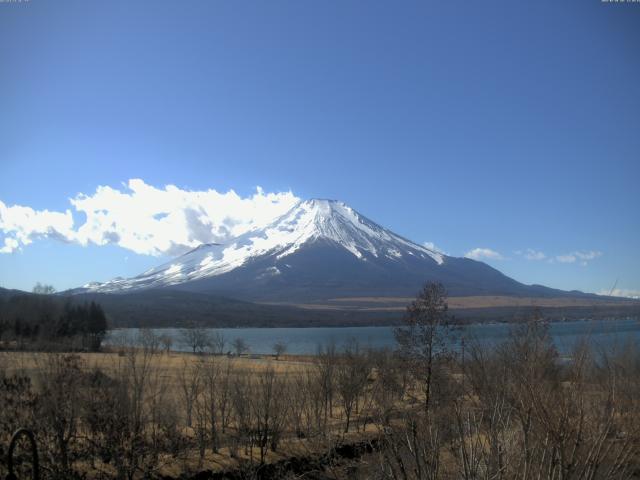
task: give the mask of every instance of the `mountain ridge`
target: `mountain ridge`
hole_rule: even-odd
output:
[[[301,202],[265,227],[254,229],[224,244],[204,244],[174,259],[133,278],[88,284],[72,293],[125,293],[143,290],[168,288],[187,291],[212,293],[250,301],[266,302],[275,301],[315,301],[338,297],[413,295],[425,281],[442,282],[452,296],[482,295],[504,295],[533,297],[566,296],[590,296],[581,292],[569,292],[536,285],[526,285],[508,277],[489,265],[470,259],[449,256],[409,240],[381,226],[338,200],[312,199]]]

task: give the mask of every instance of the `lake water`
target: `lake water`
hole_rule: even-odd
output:
[[[296,354],[316,354],[319,345],[327,345],[333,343],[339,348],[351,339],[356,339],[362,346],[375,348],[396,347],[392,327],[315,327],[313,328],[223,328],[212,330],[223,334],[227,344],[225,350],[231,350],[230,343],[237,338],[243,338],[250,348],[250,354],[265,354],[272,353],[275,342],[284,342],[287,346],[287,353]],[[561,353],[568,353],[578,341],[586,338],[595,348],[609,348],[617,345],[621,346],[631,341],[640,346],[640,319],[632,318],[619,319],[559,322],[550,324],[550,332],[556,346]],[[460,338],[473,339],[485,344],[496,344],[505,339],[513,328],[512,324],[480,324],[465,326],[456,332],[452,347],[459,347]],[[120,329],[111,331],[105,341],[106,344],[113,343],[117,337],[124,339],[129,345],[135,345],[139,329]],[[189,347],[182,343],[180,329],[152,329],[158,335],[170,335],[173,339],[173,350],[188,351]]]

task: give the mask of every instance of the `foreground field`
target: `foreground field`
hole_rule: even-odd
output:
[[[345,417],[337,391],[320,389],[317,357],[230,356],[176,353],[143,348],[99,353],[0,352],[0,371],[4,380],[0,393],[9,408],[0,415],[3,443],[7,441],[7,433],[25,425],[35,431],[42,451],[51,462],[47,474],[52,478],[68,478],[73,475],[95,478],[134,478],[151,475],[176,477],[205,470],[242,470],[296,456],[317,456],[338,443],[362,441],[375,431],[370,419],[364,420],[354,398],[348,399],[349,418]],[[336,352],[328,352],[329,363],[324,371],[324,381],[333,383]],[[316,395],[312,407],[306,395]],[[144,445],[133,444],[136,434]],[[361,385],[368,380],[362,370]]]
[[[354,343],[339,352],[329,346],[313,357],[231,356],[163,352],[147,337],[142,348],[99,353],[0,352],[0,445],[7,445],[9,432],[23,425],[35,432],[41,457],[42,477],[49,479],[226,478],[304,478],[481,479],[607,479],[640,478],[640,359],[637,344],[615,352],[593,352],[583,346],[575,350],[569,360],[559,358],[542,323],[527,324],[494,350],[471,345],[463,354],[407,349],[407,343],[397,352],[365,350]],[[424,330],[407,330],[414,347],[427,344]],[[24,474],[31,466],[26,455],[17,455]],[[0,473],[4,478],[7,459],[3,452]]]
[[[300,374],[311,369],[314,360],[314,356],[288,355],[282,355],[277,361],[273,355],[250,355],[237,356],[193,354],[182,352],[153,350],[151,364],[152,368],[161,371],[170,388],[177,388],[179,380],[183,374],[185,366],[201,364],[205,361],[212,361],[232,365],[234,370],[259,373],[270,369],[279,375],[292,374]],[[17,351],[0,351],[0,358],[5,367],[5,374],[26,374],[35,379],[38,372],[54,357],[59,357],[65,354],[41,352]],[[98,369],[107,372],[117,371],[128,356],[144,353],[143,349],[130,349],[119,351],[107,349],[103,352],[74,352],[73,356],[80,362],[84,371],[88,372]]]

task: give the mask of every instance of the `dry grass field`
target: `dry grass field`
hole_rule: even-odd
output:
[[[127,349],[97,353],[55,353],[18,351],[0,352],[0,372],[3,378],[29,378],[34,390],[42,395],[45,402],[51,397],[51,381],[55,377],[57,393],[52,396],[67,397],[74,402],[90,402],[79,392],[70,390],[91,389],[83,382],[76,382],[68,376],[89,378],[98,372],[133,388],[133,401],[138,394],[139,405],[126,407],[144,411],[145,437],[157,429],[169,428],[169,435],[180,436],[182,444],[177,452],[158,452],[150,456],[155,458],[153,466],[129,465],[134,479],[146,468],[156,476],[179,477],[187,472],[233,470],[247,468],[252,465],[271,463],[293,457],[312,457],[320,455],[333,445],[361,441],[370,437],[378,430],[369,418],[363,422],[364,406],[352,414],[350,431],[345,431],[345,419],[337,392],[331,391],[330,408],[323,410],[318,402],[314,420],[305,399],[313,388],[320,386],[318,359],[311,356],[282,355],[277,359],[270,355],[231,356]],[[74,471],[88,478],[128,478],[112,463],[92,458],[90,462],[78,460],[74,464]],[[82,439],[91,434],[80,425],[73,435],[79,450],[88,447]],[[261,415],[276,417],[276,425],[259,423]],[[77,404],[77,411],[70,420],[81,422],[83,406]],[[297,404],[297,421],[284,417],[292,414],[291,404]],[[34,419],[25,414],[23,421],[32,428]],[[142,458],[150,453],[141,451],[135,453]],[[216,436],[216,447],[212,446],[212,434]],[[278,430],[276,447],[273,430]],[[141,393],[134,392],[138,385]]]
[[[476,309],[510,307],[568,308],[575,307],[613,307],[623,305],[636,305],[640,303],[636,300],[628,299],[614,299],[609,297],[597,298],[573,297],[545,298],[505,296],[488,296],[448,297],[448,304],[450,309]],[[404,311],[413,298],[407,297],[345,297],[330,299],[323,303],[296,304],[297,307],[308,309],[317,309],[338,310],[348,308],[377,311]]]
[[[618,480],[638,478],[640,469],[640,364],[637,344],[612,352],[592,351],[583,344],[567,358],[560,359],[543,322],[531,322],[521,326],[502,345],[490,348],[469,344],[465,357],[432,349],[442,331],[423,326],[398,338],[398,352],[368,350],[351,343],[342,352],[327,348],[314,356],[235,356],[168,352],[157,349],[158,341],[137,349],[120,348],[99,353],[0,352],[0,445],[6,445],[9,433],[22,425],[35,432],[41,456],[42,479],[171,479],[212,478],[213,472],[233,472],[229,478],[267,479],[300,477],[322,479],[514,479],[518,478]],[[361,444],[370,445],[362,459],[353,452]],[[0,477],[6,476],[6,459],[0,455]]]
[[[231,362],[235,371],[262,372],[271,369],[279,375],[296,374],[307,371],[312,367],[313,356],[282,355],[277,361],[273,355],[258,355],[228,356],[214,356],[219,363]],[[23,373],[33,376],[53,356],[59,356],[59,353],[54,353],[19,351],[0,351],[0,365],[6,365],[5,373]],[[173,386],[180,373],[186,364],[196,364],[206,358],[211,359],[211,356],[172,351],[168,353],[164,352],[154,353],[152,357],[152,367],[161,371]],[[113,371],[119,368],[125,360],[126,355],[115,351],[107,351],[103,352],[78,352],[73,354],[80,359],[83,367],[87,372],[96,368],[108,371]]]

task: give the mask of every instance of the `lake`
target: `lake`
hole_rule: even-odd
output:
[[[319,345],[327,345],[333,343],[339,348],[351,339],[356,339],[363,347],[384,348],[395,348],[395,341],[392,327],[314,327],[312,328],[230,328],[210,329],[222,334],[228,344],[224,351],[231,350],[230,343],[237,338],[243,338],[253,354],[270,354],[275,342],[284,342],[287,346],[287,353],[296,354],[316,354]],[[609,348],[617,345],[621,346],[630,341],[640,344],[640,320],[635,318],[574,321],[550,323],[550,332],[556,346],[561,353],[568,353],[578,341],[585,338],[596,348]],[[477,324],[465,326],[454,333],[456,338],[452,343],[451,348],[459,348],[461,337],[467,341],[474,339],[488,345],[496,344],[505,339],[513,328],[512,324],[501,323],[497,324]],[[105,340],[105,344],[115,343],[117,337],[124,338],[127,344],[135,345],[139,329],[119,329],[111,331]],[[181,329],[168,328],[151,330],[158,335],[168,335],[173,338],[173,351],[188,351],[189,347],[181,342]]]

